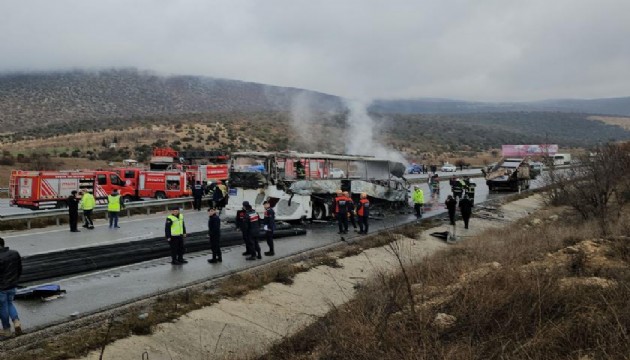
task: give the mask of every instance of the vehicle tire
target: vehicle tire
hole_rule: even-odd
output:
[[[127,195],[126,195],[124,196],[123,196],[122,200],[123,204],[125,204],[129,203],[133,200],[131,196]]]
[[[326,210],[324,204],[323,204],[319,202],[315,202],[313,205],[312,214],[312,219],[315,220],[324,220],[326,217]]]
[[[158,192],[155,194],[155,198],[159,200],[165,199],[167,198],[165,193],[163,192]]]

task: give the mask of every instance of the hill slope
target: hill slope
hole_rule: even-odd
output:
[[[337,97],[311,91],[230,80],[190,76],[174,76],[164,77],[132,69],[123,69],[94,72],[80,71],[0,75],[0,125],[6,130],[14,130],[38,125],[79,120],[94,120],[106,118],[129,118],[133,116],[162,115],[236,111],[247,112],[289,110],[294,95],[307,94],[315,106],[324,111],[342,109],[341,100]]]

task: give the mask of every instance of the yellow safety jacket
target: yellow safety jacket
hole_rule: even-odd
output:
[[[108,199],[108,211],[113,212],[120,212],[121,208],[121,197],[118,195],[114,196],[109,194]]]
[[[96,205],[95,199],[93,195],[89,193],[85,193],[82,197],[81,202],[81,206],[80,206],[82,210],[93,210],[95,207],[95,203]]]
[[[184,231],[184,227],[183,225],[184,219],[183,214],[179,214],[178,218],[172,214],[167,217],[167,219],[171,220],[171,226],[170,230],[171,232],[171,236],[179,236],[183,235]]]
[[[424,202],[424,194],[422,190],[420,189],[416,190],[415,189],[412,195],[413,202],[416,204],[423,204]]]

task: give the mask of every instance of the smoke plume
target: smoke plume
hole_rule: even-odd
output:
[[[368,155],[399,162],[406,163],[404,156],[399,152],[389,148],[379,143],[374,137],[375,130],[377,125],[373,119],[368,115],[366,103],[356,100],[346,100],[346,105],[349,112],[347,121],[346,140],[346,153],[354,155]]]

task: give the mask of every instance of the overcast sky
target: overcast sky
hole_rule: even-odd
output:
[[[0,0],[0,71],[33,70],[54,70],[76,68],[136,67],[164,74],[204,75],[303,88],[359,99],[433,97],[473,100],[531,100],[549,98],[586,98],[630,96],[630,0],[367,0],[337,1],[315,0],[187,0],[108,0],[104,1],[68,0]]]

